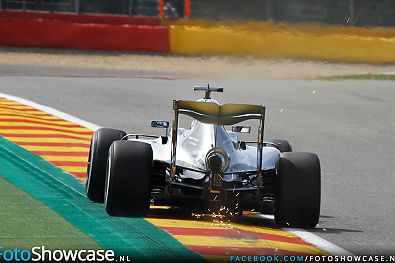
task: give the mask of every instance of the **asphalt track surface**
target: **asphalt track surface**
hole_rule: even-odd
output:
[[[148,126],[151,119],[170,119],[172,99],[195,99],[201,95],[192,92],[192,85],[208,83],[225,87],[225,93],[212,95],[221,102],[251,103],[267,105],[267,114],[265,136],[269,138],[286,138],[292,143],[295,151],[310,151],[318,154],[321,160],[322,170],[322,207],[319,227],[311,232],[353,253],[360,254],[395,254],[395,196],[395,173],[394,151],[395,147],[395,91],[393,82],[381,81],[333,81],[289,80],[257,80],[241,79],[235,80],[177,79],[127,78],[108,78],[38,77],[2,76],[0,80],[0,92],[25,98],[60,110],[101,126],[121,128],[131,132],[159,133]]]

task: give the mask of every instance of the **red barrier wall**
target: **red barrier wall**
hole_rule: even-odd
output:
[[[120,25],[124,24],[135,25],[160,25],[161,23],[160,18],[148,17],[133,17],[118,15],[105,15],[83,14],[52,13],[46,12],[15,11],[3,10],[0,13],[0,18],[21,19],[35,19],[58,20],[67,22],[78,23],[86,23],[105,24]]]
[[[164,26],[140,25],[124,25],[102,24],[90,24],[63,22],[55,20],[37,19],[22,19],[0,18],[0,45],[37,47],[56,48],[74,48],[86,50],[116,50],[137,51],[160,52],[170,52],[169,29]]]

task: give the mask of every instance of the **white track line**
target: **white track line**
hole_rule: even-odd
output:
[[[63,112],[53,108],[28,100],[18,97],[2,93],[0,93],[0,97],[6,98],[35,108],[58,117],[83,126],[92,130],[96,130],[100,128],[100,126],[83,120]],[[351,255],[353,254],[316,235],[303,229],[284,228],[282,229],[293,234],[321,249],[333,255]],[[273,219],[274,216],[262,215],[262,217],[269,219]]]
[[[353,254],[328,241],[304,229],[288,228],[281,228],[286,231],[294,234],[304,240],[323,250],[328,252],[332,255],[337,255],[344,256],[353,255]]]
[[[304,229],[296,228],[282,228],[283,230],[293,234],[299,237],[305,241],[327,252],[332,255],[338,255],[343,256],[353,255],[353,254],[328,241]],[[274,216],[272,215],[261,214],[260,217],[271,220],[274,220]]]

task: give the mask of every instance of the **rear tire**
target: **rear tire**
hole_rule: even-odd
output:
[[[293,150],[291,145],[288,141],[279,139],[272,139],[267,141],[268,142],[270,142],[276,145],[280,152],[292,152]],[[272,147],[274,147],[273,145]]]
[[[292,153],[282,153],[280,157],[278,168],[278,176],[277,191],[275,207],[275,221],[277,225],[284,227],[313,228],[318,224],[320,212],[321,184],[320,162],[317,155],[310,153],[294,152]]]
[[[104,199],[104,185],[105,181],[106,165],[108,157],[108,151],[111,145],[114,141],[119,140],[127,134],[123,131],[114,129],[105,128],[101,128],[94,132],[91,142],[88,162],[87,167],[86,194],[89,199],[94,202],[103,203]]]
[[[104,203],[107,213],[112,216],[138,217],[145,216],[149,210],[151,190],[151,177],[153,162],[153,153],[150,145],[142,142],[134,141],[116,141],[110,146],[109,153],[105,185],[105,198]]]

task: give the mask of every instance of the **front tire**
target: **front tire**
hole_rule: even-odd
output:
[[[276,224],[282,227],[313,228],[318,224],[320,212],[321,184],[320,162],[317,155],[312,153],[296,152],[290,153],[282,153],[278,165],[278,179],[276,200],[275,207],[275,220]]]
[[[138,217],[145,216],[149,210],[151,185],[151,177],[153,162],[153,153],[150,145],[142,142],[134,141],[116,141],[110,146],[109,153],[105,185],[105,198],[104,203],[107,213],[112,216]]]
[[[108,151],[111,145],[114,141],[122,139],[122,137],[126,135],[124,131],[113,129],[105,128],[101,128],[93,133],[91,142],[88,162],[87,167],[86,194],[89,199],[94,202],[103,203],[104,199],[104,189],[106,166],[107,161],[108,157]]]

